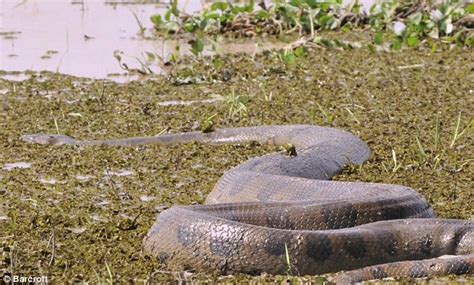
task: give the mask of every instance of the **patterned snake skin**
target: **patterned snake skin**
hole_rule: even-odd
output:
[[[303,125],[289,125],[223,129],[208,133],[195,132],[162,135],[153,137],[112,140],[80,141],[61,135],[26,135],[22,137],[25,141],[46,144],[103,145],[124,145],[180,143],[194,141],[211,144],[256,142],[275,145],[291,145],[297,151],[292,155],[277,153],[251,159],[225,173],[207,198],[206,205],[192,206],[175,206],[162,212],[144,240],[144,249],[171,267],[224,274],[234,273],[259,274],[263,273],[311,275],[347,270],[331,280],[340,284],[389,277],[425,277],[453,274],[471,274],[474,269],[474,222],[462,220],[437,219],[428,203],[412,189],[398,185],[329,181],[331,177],[340,172],[346,164],[361,164],[370,157],[370,150],[364,142],[350,133],[337,129]]]

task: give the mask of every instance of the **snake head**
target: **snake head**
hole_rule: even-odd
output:
[[[72,145],[77,143],[75,139],[71,137],[65,135],[61,135],[39,134],[27,134],[29,135],[25,135],[21,136],[21,139],[26,142],[47,145],[62,145],[67,144]]]

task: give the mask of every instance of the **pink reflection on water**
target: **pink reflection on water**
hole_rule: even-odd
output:
[[[139,26],[134,16],[135,14],[143,26],[150,30],[152,26],[149,19],[151,15],[164,12],[167,4],[156,4],[114,5],[108,4],[104,1],[33,1],[11,0],[1,2],[0,20],[0,70],[12,71],[35,70],[46,70],[81,76],[97,78],[104,78],[111,73],[124,73],[113,55],[114,50],[121,50],[127,55],[140,57],[143,52],[147,51],[166,52],[173,49],[175,45],[162,47],[163,41],[144,39],[139,33]],[[185,9],[190,12],[198,10],[201,6],[200,1],[189,1]]]
[[[141,68],[138,59],[145,60],[145,52],[153,52],[165,58],[174,51],[177,44],[181,46],[184,53],[188,47],[185,40],[175,41],[151,40],[152,25],[149,19],[151,15],[165,13],[168,0],[130,0],[126,1],[114,0],[75,0],[71,1],[61,0],[3,0],[0,4],[0,70],[11,71],[22,71],[29,70],[40,71],[45,70],[92,78],[107,78],[109,74],[123,74],[123,76],[110,78],[117,81],[127,81],[137,77],[128,75],[120,66],[114,55],[115,50],[121,51],[123,61],[131,68]],[[225,52],[242,52],[255,53],[265,48],[281,48],[285,44],[266,42],[259,46],[253,41],[240,44],[222,44],[221,49]],[[197,0],[178,1],[180,10],[192,13],[201,9],[202,3]],[[144,35],[140,35],[136,16],[146,30]],[[160,73],[159,65],[150,65],[153,72]],[[364,5],[374,0],[363,0]],[[14,75],[19,79],[24,77]]]

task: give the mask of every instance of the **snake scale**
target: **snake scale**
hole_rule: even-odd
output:
[[[205,205],[185,206],[173,206],[160,214],[144,240],[144,250],[170,266],[204,272],[215,272],[220,274],[241,273],[256,275],[263,273],[308,275],[347,271],[331,280],[340,284],[394,276],[414,278],[456,274],[471,274],[474,270],[474,222],[465,220],[438,219],[425,199],[412,189],[400,185],[330,181],[331,177],[338,173],[348,164],[361,164],[369,158],[370,150],[362,140],[350,133],[339,129],[308,125],[284,125],[221,129],[208,133],[194,132],[125,139],[80,141],[64,135],[26,135],[22,137],[25,141],[52,145],[69,144],[82,146],[105,145],[131,146],[156,143],[161,144],[181,143],[193,141],[212,144],[257,142],[263,144],[292,146],[297,150],[293,155],[274,153],[254,158],[226,172],[208,196]]]

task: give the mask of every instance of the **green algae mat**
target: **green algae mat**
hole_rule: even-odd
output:
[[[271,151],[283,151],[253,144],[237,146],[209,146],[192,143],[178,146],[102,147],[83,148],[70,146],[52,147],[24,143],[19,136],[31,133],[60,133],[80,139],[118,138],[213,128],[275,124],[313,124],[336,127],[353,132],[367,142],[373,151],[372,159],[361,167],[348,167],[336,179],[345,180],[403,184],[414,188],[426,197],[441,218],[473,219],[473,163],[474,57],[472,51],[455,48],[451,51],[434,53],[410,50],[399,53],[373,53],[366,49],[338,51],[325,49],[312,51],[290,64],[279,53],[269,52],[258,56],[232,55],[223,58],[203,59],[183,68],[170,71],[168,76],[122,84],[105,81],[84,79],[49,73],[33,74],[22,83],[0,79],[0,275],[45,276],[53,283],[75,282],[112,283],[175,281],[232,282],[324,282],[322,277],[264,276],[220,276],[170,271],[142,252],[142,240],[158,213],[174,204],[197,204],[203,201],[223,172],[251,157]],[[439,279],[470,280],[474,279],[460,276]]]

